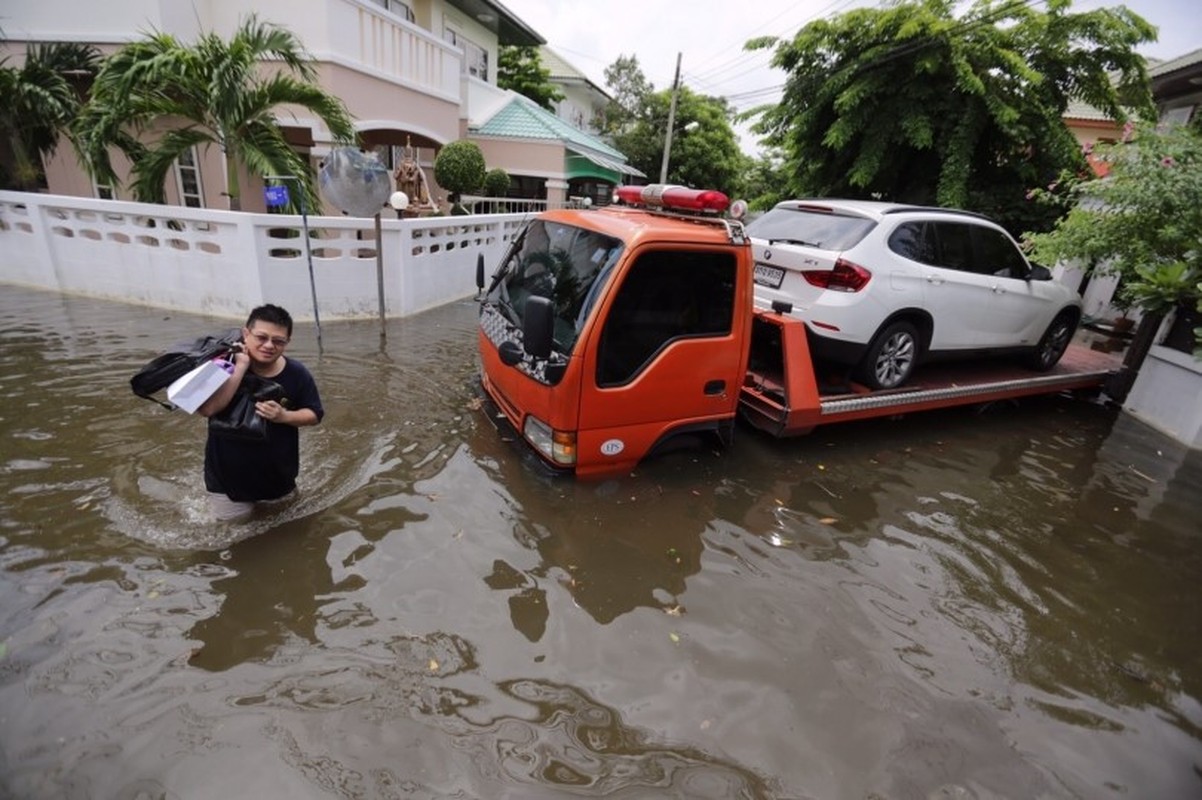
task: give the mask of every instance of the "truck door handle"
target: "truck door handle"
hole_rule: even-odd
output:
[[[726,381],[719,379],[707,381],[703,390],[705,395],[711,396],[715,396],[724,394],[726,389]]]

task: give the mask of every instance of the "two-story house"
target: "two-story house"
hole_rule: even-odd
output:
[[[345,101],[363,146],[377,151],[392,170],[406,160],[420,167],[432,203],[445,204],[445,192],[435,185],[432,164],[440,147],[461,138],[475,139],[484,151],[488,168],[503,168],[514,178],[515,194],[563,203],[578,175],[578,161],[606,165],[604,177],[620,182],[624,156],[583,130],[570,136],[550,122],[551,131],[503,124],[513,113],[494,119],[508,108],[525,109],[524,99],[496,87],[497,54],[500,45],[543,45],[544,39],[500,3],[489,0],[212,0],[185,4],[168,0],[108,0],[104,3],[81,4],[67,0],[43,0],[11,5],[4,10],[0,55],[22,59],[27,44],[62,41],[91,43],[106,54],[150,31],[169,33],[186,42],[207,31],[229,36],[249,12],[293,31],[313,57],[321,86]],[[216,148],[201,148],[180,159],[166,189],[169,204],[225,209],[223,158]],[[78,164],[71,148],[65,145],[46,166],[47,190],[55,194],[129,199],[126,189],[94,185]],[[316,168],[331,146],[331,137],[320,121],[302,110],[281,109],[278,119],[292,145]],[[260,176],[243,175],[243,209],[264,210]]]

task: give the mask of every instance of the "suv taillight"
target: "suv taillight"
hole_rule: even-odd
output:
[[[857,292],[864,288],[872,277],[869,271],[858,265],[840,258],[836,262],[832,270],[812,271],[805,271],[801,274],[807,282],[814,286],[835,291],[852,292]]]

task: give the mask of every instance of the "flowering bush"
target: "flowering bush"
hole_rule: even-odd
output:
[[[1183,125],[1156,126],[1144,123],[1136,126],[1120,143],[1096,145],[1092,154],[1109,168],[1105,178],[1064,178],[1062,189],[1073,203],[1051,232],[1027,236],[1035,259],[1044,263],[1078,260],[1121,277],[1126,295],[1143,311],[1161,313],[1198,302],[1202,295],[1202,163],[1202,129]]]

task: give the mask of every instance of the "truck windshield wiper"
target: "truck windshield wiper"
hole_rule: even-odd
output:
[[[817,247],[821,246],[817,243],[795,238],[771,238],[767,240],[769,244],[786,243],[802,246]]]

